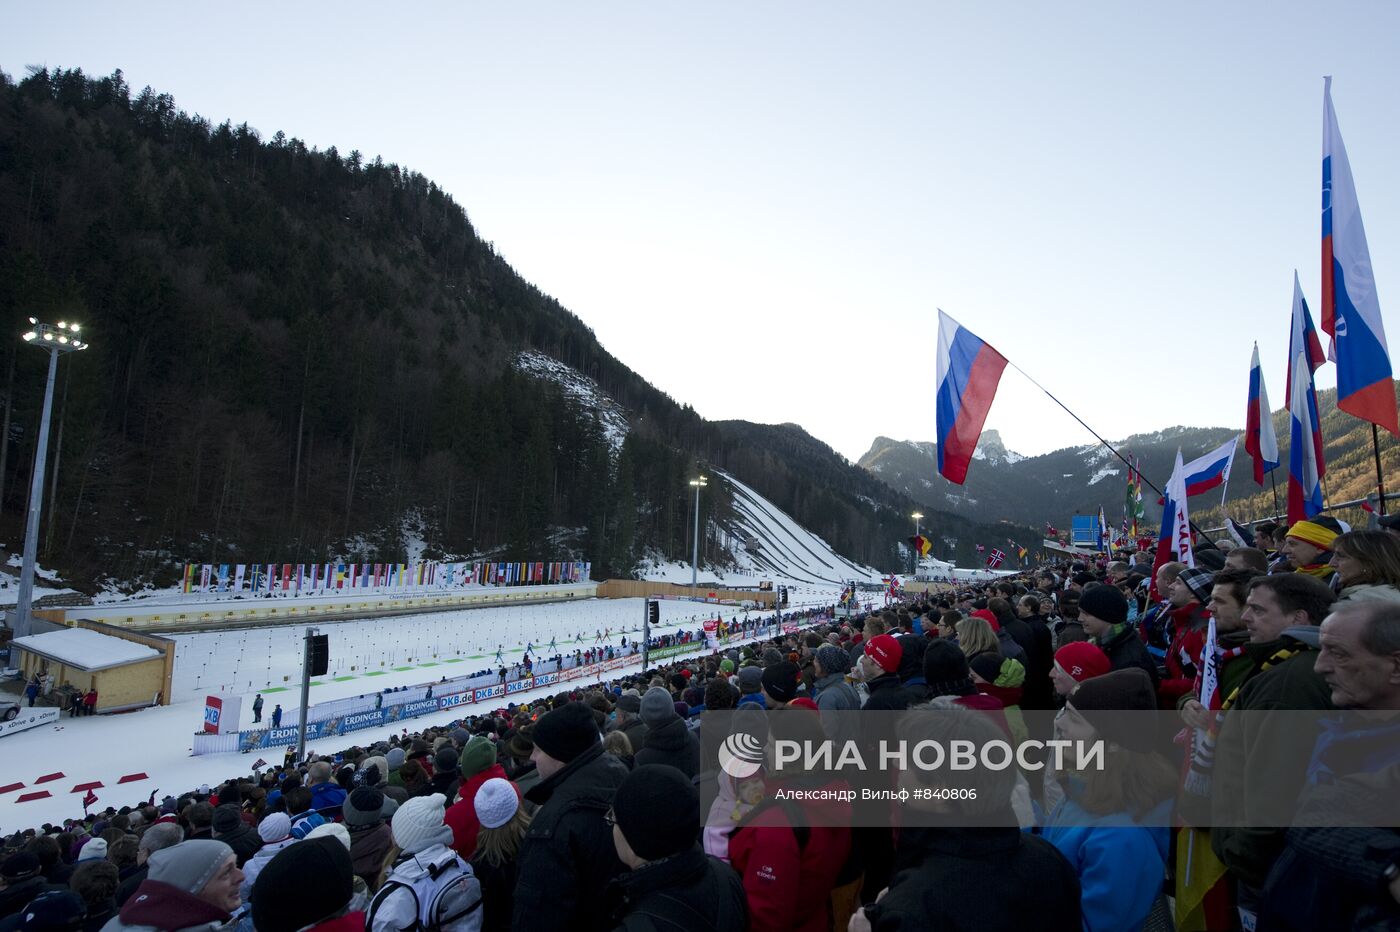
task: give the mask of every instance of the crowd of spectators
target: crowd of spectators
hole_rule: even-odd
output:
[[[0,928],[326,930],[435,928],[508,930],[675,929],[737,930],[1070,929],[1400,929],[1400,830],[1389,826],[1262,828],[1219,821],[1221,803],[1250,797],[1238,776],[1264,766],[1301,812],[1396,792],[1400,760],[1400,727],[1382,715],[1355,754],[1354,735],[1330,733],[1300,759],[1249,727],[1246,710],[1400,711],[1400,536],[1383,529],[1351,531],[1322,516],[1284,528],[1256,526],[1254,546],[1200,543],[1193,566],[1155,562],[1150,554],[1051,565],[984,584],[947,586],[853,618],[806,617],[803,629],[684,657],[656,668],[344,751],[234,777],[198,791],[9,834],[0,857]],[[762,715],[767,736],[821,741],[868,711],[896,713],[905,734],[935,742],[956,735],[1027,737],[1051,720],[1057,732],[1106,742],[1106,766],[1093,772],[989,773],[975,808],[979,824],[898,830],[831,803],[778,803],[782,786],[838,786],[838,777],[761,769],[744,780],[715,769],[701,755],[707,710]],[[1220,866],[1206,887],[1187,881],[1182,854]],[[1124,727],[1109,713],[1130,711],[1180,727]],[[1206,666],[1215,667],[1219,689],[1201,694]]]

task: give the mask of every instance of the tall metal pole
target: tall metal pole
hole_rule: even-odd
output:
[[[642,628],[642,670],[644,674],[648,668],[650,627],[649,628],[651,605],[651,600],[644,599],[643,607],[644,609],[644,622]]]
[[[20,582],[15,614],[12,625],[13,637],[29,636],[32,629],[32,604],[38,537],[43,498],[48,438],[58,356],[57,348],[49,348],[50,358],[32,479]]]
[[[698,553],[699,499],[702,482],[698,481],[690,482],[695,488],[694,522],[693,533],[692,585],[692,589],[697,588],[698,562]]]
[[[297,764],[305,759],[305,740],[309,699],[311,648],[311,640],[318,629],[310,627],[305,628],[303,656],[303,671],[301,689],[301,706],[299,716],[297,748]]]

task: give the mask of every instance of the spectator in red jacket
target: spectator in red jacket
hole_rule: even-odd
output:
[[[84,697],[83,701],[84,707],[83,714],[88,715],[94,715],[98,700],[98,694],[95,687],[89,690]]]
[[[1158,688],[1159,703],[1163,709],[1175,709],[1180,698],[1193,690],[1200,666],[1208,626],[1209,612],[1205,606],[1209,603],[1213,582],[1213,575],[1204,569],[1183,569],[1167,590],[1167,597],[1171,607],[1166,611],[1168,628],[1171,638],[1165,659],[1166,674]]]
[[[497,751],[493,742],[485,736],[479,735],[472,738],[463,746],[459,761],[461,779],[456,802],[447,809],[444,820],[453,832],[452,848],[466,860],[470,861],[475,853],[480,823],[475,807],[476,795],[482,784],[493,778],[508,780],[505,770],[497,761]]]
[[[777,799],[778,790],[814,790],[825,793],[837,793],[848,788],[844,782],[798,772],[796,764],[787,764],[774,774],[774,761],[770,759],[767,799],[748,814],[733,835],[728,848],[732,865],[741,876],[748,901],[751,932],[828,932],[832,925],[831,894],[851,848],[851,802],[834,799],[787,801]],[[819,716],[803,709],[787,709],[770,714],[772,736],[786,740],[821,742],[825,739]]]

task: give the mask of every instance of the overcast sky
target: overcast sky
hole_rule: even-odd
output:
[[[1400,340],[1400,54],[1400,4],[1268,2],[1141,4],[1072,2],[762,3],[296,4],[46,3],[8,6],[0,41],[0,68],[19,78],[28,64],[125,71],[129,84],[170,92],[183,109],[256,127],[406,165],[434,179],[464,206],[479,232],[524,276],[583,318],[610,351],[662,390],[709,418],[798,423],[854,460],[877,435],[932,440],[936,308],[942,307],[1059,395],[1109,438],[1176,424],[1243,426],[1251,341],[1258,339],[1273,405],[1281,408],[1293,268],[1318,315],[1322,75],[1334,74],[1334,99],[1356,179],[1388,332]],[[1010,368],[988,419],[1012,449],[1031,454],[1093,439]]]

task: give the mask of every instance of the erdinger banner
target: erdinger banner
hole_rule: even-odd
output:
[[[1212,760],[1186,759],[1175,739],[1185,726],[1177,712],[1076,711],[1071,704],[1064,713],[977,711],[958,706],[956,694],[904,711],[815,712],[801,708],[703,712],[699,811],[710,814],[708,827],[729,831],[759,819],[768,808],[781,807],[787,820],[814,827],[1016,827],[1045,831],[1110,824],[1145,830],[1166,830],[1183,824],[1220,832],[1310,826],[1400,826],[1400,713],[1230,711],[1210,733],[1215,753]],[[1044,794],[1033,798],[1029,776],[1038,775]]]

